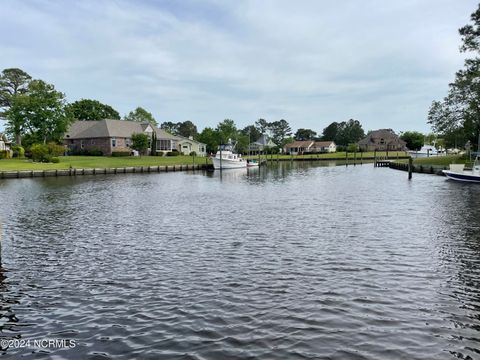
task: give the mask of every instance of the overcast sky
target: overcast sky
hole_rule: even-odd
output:
[[[430,131],[425,119],[431,102],[444,96],[455,72],[462,67],[464,55],[460,54],[458,28],[466,24],[479,3],[472,0],[411,0],[395,1],[373,0],[281,0],[125,1],[32,1],[0,0],[0,68],[19,67],[35,78],[43,79],[65,93],[69,102],[83,98],[96,99],[112,106],[123,115],[140,105],[151,112],[159,122],[192,120],[200,130],[231,117],[240,128],[253,123],[260,117],[270,121],[286,119],[294,130],[303,127],[319,132],[331,122],[354,118],[360,120],[365,130],[392,128],[397,131],[411,130]]]

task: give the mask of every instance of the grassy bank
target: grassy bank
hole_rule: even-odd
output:
[[[414,165],[423,166],[443,166],[447,167],[451,164],[463,164],[470,165],[473,163],[469,159],[459,155],[449,155],[447,156],[436,156],[421,158],[414,159],[413,162]],[[397,162],[402,162],[404,163],[409,161],[407,160],[401,159]]]
[[[151,166],[193,165],[193,158],[189,156],[161,157],[152,156],[134,157],[105,157],[83,156],[66,156],[60,158],[60,163],[34,163],[30,160],[26,159],[4,159],[0,160],[0,171],[35,170],[50,170],[75,168],[79,169],[88,168],[117,168],[128,167]],[[195,164],[201,164],[210,163],[210,159],[203,157],[195,157]]]
[[[271,158],[275,159],[279,158],[280,160],[295,159],[344,159],[346,158],[351,159],[358,158],[356,159],[367,158],[374,158],[375,154],[378,157],[387,157],[387,152],[367,152],[359,153],[361,152],[353,153],[337,152],[335,153],[314,154],[294,155],[279,155],[275,154],[271,155],[261,155],[261,157],[269,159]],[[398,157],[404,157],[409,155],[405,152],[388,152],[388,159],[395,159]],[[256,156],[247,156],[246,158],[258,159],[258,155]]]

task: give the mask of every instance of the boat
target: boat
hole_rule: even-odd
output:
[[[259,165],[259,163],[255,160],[249,160],[251,159],[247,160],[247,167],[249,168],[254,167],[258,167]]]
[[[247,160],[243,159],[240,154],[234,153],[234,145],[230,144],[220,145],[215,157],[212,157],[212,161],[213,163],[214,169],[224,169],[243,168],[247,168]]]
[[[464,170],[464,164],[450,164],[450,170],[443,170],[443,172],[446,176],[449,179],[457,181],[466,182],[480,183],[480,156],[477,156],[474,163],[472,170]]]
[[[413,158],[417,158],[434,156],[445,155],[444,152],[438,151],[434,145],[428,145],[426,144],[422,146],[420,150],[416,151],[409,151],[409,153]]]

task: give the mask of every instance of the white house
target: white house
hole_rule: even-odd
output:
[[[326,153],[332,153],[336,152],[336,146],[335,142],[331,141],[316,141],[313,146],[313,152],[321,153],[319,152]]]
[[[6,137],[4,133],[0,133],[0,151],[2,151],[11,150],[10,145],[11,144]]]

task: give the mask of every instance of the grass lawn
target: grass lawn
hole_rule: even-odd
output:
[[[35,170],[48,170],[76,168],[116,168],[140,166],[148,166],[189,165],[193,164],[193,160],[192,156],[159,157],[155,156],[129,157],[77,156],[65,156],[60,158],[60,163],[34,163],[30,160],[26,159],[0,159],[0,171]],[[207,157],[195,157],[195,164],[205,164],[211,162]]]
[[[450,155],[446,156],[435,156],[422,158],[418,158],[413,161],[414,165],[432,166],[447,166],[451,164],[466,164],[467,166],[472,165],[472,162],[459,155]],[[399,162],[408,162],[408,160],[399,160]]]
[[[332,158],[345,159],[346,155],[346,152],[336,152],[334,153],[315,154],[293,155],[278,155],[279,159],[316,159],[330,159]],[[374,152],[362,152],[364,153],[357,152],[356,157],[357,159],[364,158],[372,158],[376,155]],[[388,157],[394,159],[397,157],[403,157],[409,155],[405,152],[388,152]],[[386,157],[386,152],[376,152],[377,157]],[[348,153],[348,159],[354,159],[355,153]],[[262,159],[263,158],[267,157],[269,160],[273,155],[261,155]],[[255,159],[259,156],[246,156],[246,158],[250,158]],[[277,156],[275,153],[272,158],[277,160]]]

